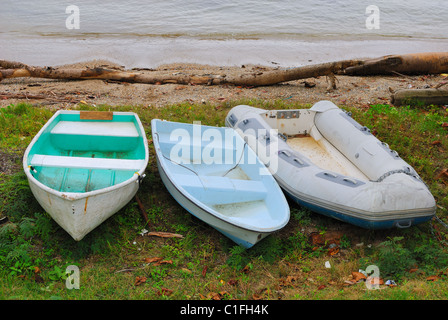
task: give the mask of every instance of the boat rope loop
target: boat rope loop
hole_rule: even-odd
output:
[[[409,168],[405,168],[407,169],[398,169],[389,171],[385,173],[376,180],[371,181],[374,182],[382,182],[384,179],[393,174],[403,173],[413,177],[418,178],[418,176],[417,176],[411,172]]]
[[[192,172],[197,176],[199,176],[197,172],[190,168],[184,165],[173,160],[169,157],[168,157],[162,152],[161,151],[161,155],[167,160],[173,163],[174,164],[178,165]],[[157,132],[153,133],[157,136],[157,140],[159,141],[159,134]]]
[[[230,172],[236,168],[240,163],[242,158],[243,158],[244,152],[247,145],[247,144],[246,140],[244,143],[240,157],[238,161],[235,165],[235,166],[230,169],[224,174],[221,176],[224,177]]]
[[[139,186],[141,185],[143,179],[146,175],[147,174],[140,175],[140,173],[138,172],[133,173],[138,175],[137,180],[136,182],[140,185]]]
[[[231,168],[222,175],[224,177],[230,172],[236,168],[240,163],[243,157],[245,149],[247,145],[247,142],[245,141],[243,146],[242,149],[240,157],[237,163]],[[166,154],[161,153],[163,157],[174,164],[178,165],[192,172],[197,176],[199,177],[199,175],[197,172],[190,168],[184,165],[173,160],[165,155]],[[159,139],[158,134],[159,133],[154,133],[157,135],[157,139]]]
[[[166,159],[173,163],[174,164],[178,165],[192,172],[197,176],[199,176],[199,174],[197,172],[190,168],[184,165],[173,160],[162,153],[162,156]]]

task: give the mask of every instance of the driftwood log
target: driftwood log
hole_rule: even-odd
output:
[[[213,85],[228,84],[246,86],[265,86],[295,80],[323,76],[329,76],[332,83],[334,83],[333,77],[335,73],[339,72],[350,66],[354,66],[362,62],[355,60],[339,61],[295,68],[282,70],[263,71],[258,71],[254,73],[246,73],[239,75],[215,75],[211,74],[201,75],[190,75],[182,73],[158,74],[135,72],[104,68],[72,69],[60,69],[49,67],[37,67],[24,65],[20,63],[0,60],[0,77],[0,81],[3,79],[21,77],[29,77],[53,79],[78,80],[97,79],[136,83],[155,84],[166,84],[171,83],[180,84]],[[17,68],[9,68],[13,66]]]
[[[336,88],[335,74],[344,75],[357,75],[390,74],[394,72],[406,74],[427,74],[448,72],[448,51],[439,53],[428,53],[388,56],[373,59],[359,60],[345,60],[287,69],[280,69],[265,71],[248,72],[237,75],[215,75],[211,74],[201,75],[190,75],[182,73],[156,74],[149,72],[140,72],[103,68],[69,69],[29,66],[22,63],[0,60],[0,80],[9,78],[24,77],[31,77],[53,79],[76,80],[99,79],[134,83],[161,84],[173,83],[178,84],[213,85],[229,84],[241,86],[266,86],[296,80],[322,76],[327,76],[332,88]]]
[[[426,89],[405,89],[396,91],[392,93],[391,98],[391,103],[396,106],[409,105],[417,106],[436,105],[448,105],[448,90],[444,90],[433,88]]]
[[[351,66],[344,69],[343,74],[356,76],[398,74],[435,74],[448,72],[448,52],[437,52],[433,53],[422,53],[399,55],[389,55],[374,59],[365,60],[362,64],[355,66]]]

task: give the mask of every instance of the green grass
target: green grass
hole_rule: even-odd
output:
[[[375,300],[448,299],[448,252],[446,248],[447,230],[436,224],[432,228],[430,223],[403,230],[367,231],[306,211],[291,202],[291,220],[283,230],[270,236],[250,250],[244,250],[216,231],[181,208],[165,189],[157,170],[154,151],[150,145],[150,158],[145,179],[138,194],[144,205],[149,221],[145,222],[136,202],[132,201],[124,208],[86,236],[82,241],[76,242],[43,211],[32,195],[20,163],[20,157],[33,137],[52,115],[54,111],[25,104],[20,104],[0,109],[0,150],[5,158],[10,156],[13,171],[6,174],[0,170],[0,217],[7,217],[10,221],[0,227],[0,299],[72,299],[191,300],[219,298],[248,300],[256,298],[269,299],[370,299]],[[446,109],[433,107],[425,109],[405,107],[397,108],[386,105],[374,105],[366,109],[341,106],[352,113],[354,119],[370,128],[379,139],[386,142],[417,170],[437,200],[437,215],[446,222],[448,204],[446,180],[436,178],[441,169],[448,168],[448,129],[441,124],[448,122]],[[148,139],[152,140],[150,122],[154,118],[185,122],[201,121],[203,125],[222,126],[230,108],[240,103],[268,109],[300,108],[305,107],[283,101],[268,102],[257,100],[246,100],[213,105],[209,104],[180,104],[163,107],[120,107],[98,106],[98,110],[131,111],[138,113],[146,130]],[[345,285],[351,274],[372,264],[377,265],[384,280],[393,279],[399,286],[380,290],[366,290],[365,284]],[[327,245],[317,246],[312,244],[308,236],[308,230],[316,230],[323,235],[336,231],[343,233],[338,254],[330,256]],[[71,265],[78,265],[80,273],[80,289],[67,290],[65,269]],[[180,233],[184,238],[164,238],[141,236],[142,229]],[[165,263],[158,265],[144,260],[160,257]],[[438,275],[438,281],[427,281],[428,276]],[[331,268],[325,268],[325,261],[330,261]],[[145,280],[136,286],[137,277]],[[84,105],[80,109],[93,109]]]

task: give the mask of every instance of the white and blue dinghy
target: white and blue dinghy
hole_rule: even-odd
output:
[[[151,123],[153,143],[156,152],[159,174],[168,191],[179,204],[193,215],[213,227],[238,244],[247,248],[251,247],[270,234],[281,229],[288,223],[290,215],[289,206],[285,197],[277,182],[252,150],[233,129],[182,123],[153,119]]]
[[[137,114],[129,112],[73,111],[59,109],[41,129],[28,146],[23,157],[23,167],[32,192],[39,203],[53,219],[77,241],[81,240],[91,231],[126,205],[135,195],[138,189],[149,159],[149,154],[145,131]]]
[[[316,212],[368,229],[404,228],[428,221],[435,215],[436,207],[434,198],[416,171],[385,143],[378,140],[368,129],[357,122],[347,113],[329,101],[320,101],[308,109],[284,110],[265,110],[243,105],[237,106],[230,110],[226,118],[226,126],[233,128],[242,136],[257,153],[261,161],[265,163],[286,194],[298,203]],[[268,152],[267,145],[276,145],[275,151]]]

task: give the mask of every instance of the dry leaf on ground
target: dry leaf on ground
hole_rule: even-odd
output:
[[[296,281],[299,277],[300,276],[288,276],[285,278],[283,278],[279,280],[279,286],[293,286]]]
[[[352,272],[353,281],[357,282],[361,280],[365,280],[367,278],[363,273],[359,272]]]
[[[166,288],[161,288],[158,292],[157,294],[160,296],[165,295],[163,296],[168,296],[172,294],[173,292],[174,291]]]
[[[440,279],[440,277],[436,275],[431,276],[427,277],[427,279],[425,280],[430,281],[435,281],[439,279]]]
[[[147,278],[142,276],[142,277],[137,276],[134,283],[135,286],[138,286],[146,282]]]
[[[366,283],[373,285],[382,285],[384,284],[384,280],[380,278],[376,277],[370,277],[366,279]]]
[[[232,285],[237,285],[238,284],[238,280],[234,280],[232,279],[228,281],[228,284],[234,286]]]
[[[159,261],[154,264],[154,266],[156,266],[164,264],[171,264],[174,262],[171,260],[161,260],[163,261]]]
[[[160,261],[164,258],[158,257],[154,257],[150,258],[145,258],[144,261],[146,263],[151,263]]]

